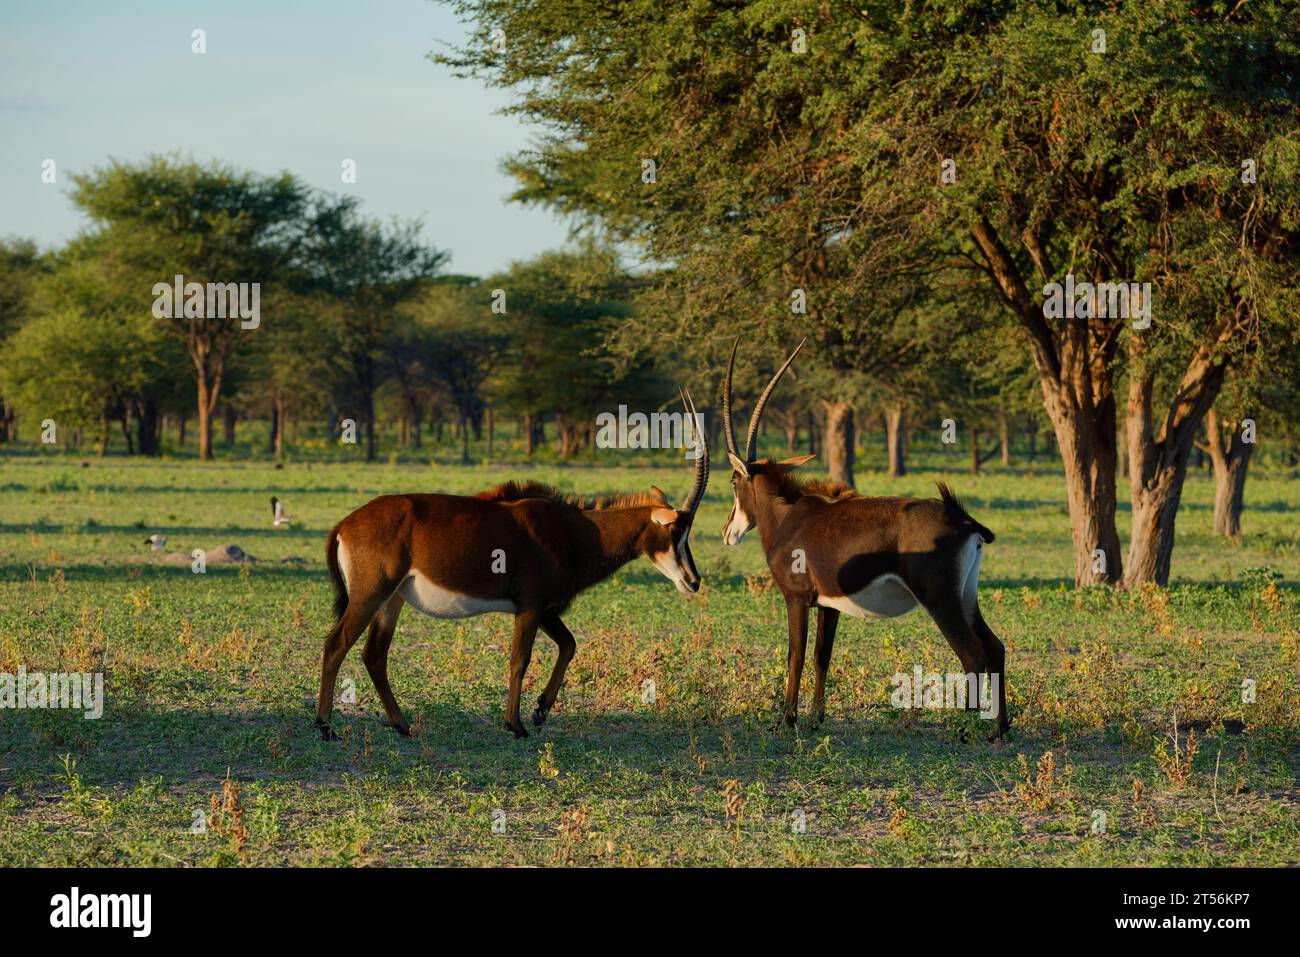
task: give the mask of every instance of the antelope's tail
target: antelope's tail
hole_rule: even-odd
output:
[[[993,543],[996,537],[993,532],[971,517],[949,486],[942,482],[936,482],[948,519],[955,525],[966,528],[975,533],[986,543]]]
[[[348,605],[348,597],[345,583],[339,568],[338,559],[338,531],[336,526],[330,532],[327,540],[326,553],[326,559],[334,588],[334,603],[333,608],[336,621],[341,620]]]

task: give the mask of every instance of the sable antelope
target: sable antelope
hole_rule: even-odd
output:
[[[406,736],[410,731],[388,682],[387,657],[399,614],[405,602],[434,618],[459,618],[494,612],[514,614],[505,725],[518,739],[528,735],[520,719],[521,689],[538,627],[556,643],[559,656],[531,719],[541,727],[555,702],[577,644],[560,617],[578,594],[642,554],[684,594],[696,593],[701,582],[689,546],[689,533],[709,478],[708,438],[698,431],[693,485],[680,509],[673,509],[662,491],[587,500],[561,494],[542,484],[509,482],[473,496],[414,494],[380,496],[344,518],[328,535],[326,557],[335,588],[336,623],[325,640],[316,723],[326,741],[334,737],[329,724],[337,671],[351,646],[368,626],[369,632],[362,656],[392,727]],[[684,395],[693,423],[698,422],[693,403]]]
[[[274,527],[278,528],[282,526],[288,527],[291,523],[291,518],[284,509],[282,502],[276,497],[272,495],[271,502],[273,509],[273,523]]]
[[[757,526],[768,565],[787,603],[789,642],[784,719],[791,726],[796,720],[810,606],[818,609],[815,654],[814,718],[823,719],[825,680],[839,617],[892,618],[924,605],[970,676],[996,676],[997,724],[993,737],[1000,737],[1009,725],[1005,704],[1005,648],[981,616],[976,589],[983,545],[994,541],[994,534],[970,517],[947,486],[939,482],[940,500],[859,496],[851,487],[827,480],[800,483],[791,473],[814,456],[808,455],[777,461],[753,458],[754,444],[765,403],[803,345],[798,346],[761,393],[751,414],[743,459],[738,452],[731,418],[732,380],[737,341],[729,358],[724,387],[724,429],[732,471],[733,506],[722,535],[726,544],[737,545],[749,530]]]

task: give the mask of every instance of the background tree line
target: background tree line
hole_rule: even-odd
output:
[[[544,131],[536,147],[509,159],[521,202],[543,204],[573,219],[584,243],[483,278],[444,275],[445,253],[424,242],[417,224],[374,222],[354,202],[309,190],[290,176],[266,177],[168,158],[96,170],[76,179],[73,197],[92,225],[66,248],[43,253],[18,240],[5,245],[0,386],[6,437],[20,420],[64,419],[106,444],[117,427],[135,452],[156,455],[162,418],[197,420],[199,457],[211,458],[214,419],[266,418],[278,453],[302,421],[359,422],[366,458],[378,456],[378,424],[396,420],[401,441],[413,447],[449,427],[467,459],[471,440],[495,441],[497,416],[512,418],[528,455],[552,432],[559,455],[575,456],[591,445],[595,413],[617,403],[654,409],[684,380],[712,399],[731,338],[744,338],[737,378],[743,401],[801,336],[813,341],[767,420],[785,444],[821,451],[833,478],[853,484],[859,451],[880,443],[880,460],[893,476],[950,421],[974,471],[992,458],[1057,456],[1064,475],[1078,584],[1167,582],[1183,483],[1190,467],[1208,464],[1217,479],[1216,527],[1238,534],[1246,476],[1258,438],[1285,467],[1295,466],[1300,345],[1300,29],[1283,2],[1209,6],[1185,0],[1059,9],[1033,1],[928,0],[926,17],[889,1],[612,6],[553,0],[454,0],[475,31],[468,45],[436,58],[514,94],[514,111]],[[152,319],[145,300],[153,282],[180,272],[189,280],[261,280],[266,322],[252,335],[227,322]],[[1090,308],[1060,318],[1043,313],[1044,287],[1066,281],[1150,283],[1154,308],[1149,328]],[[1125,554],[1116,519],[1125,482],[1133,524]]]

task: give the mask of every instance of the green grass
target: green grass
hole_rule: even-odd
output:
[[[688,601],[642,561],[580,598],[566,617],[579,646],[551,722],[521,742],[502,729],[509,619],[501,616],[438,623],[405,611],[390,660],[395,693],[419,732],[412,741],[390,732],[355,647],[341,674],[356,683],[357,703],[339,706],[344,741],[323,744],[312,727],[320,648],[332,599],[322,558],[325,531],[348,511],[384,491],[473,491],[509,477],[529,476],[581,491],[644,489],[653,482],[679,497],[690,481],[685,464],[620,468],[393,464],[141,462],[37,456],[0,458],[0,671],[104,670],[108,704],[98,722],[64,711],[0,711],[0,858],[10,864],[142,865],[461,864],[1275,865],[1300,863],[1298,714],[1300,710],[1299,488],[1293,478],[1251,475],[1244,546],[1230,547],[1210,535],[1211,483],[1201,474],[1188,480],[1170,589],[1139,594],[1073,588],[1062,478],[1051,472],[947,476],[972,512],[999,535],[983,561],[982,608],[1008,647],[1011,736],[988,744],[982,721],[960,713],[897,711],[889,706],[889,676],[900,670],[956,670],[956,660],[923,611],[886,622],[843,621],[832,667],[825,724],[775,729],[785,656],[784,611],[755,541],[721,546],[727,475],[716,470],[693,545],[706,590]],[[140,544],[154,530],[168,535],[167,553],[237,543],[260,562],[196,575]],[[209,811],[227,779],[238,784],[239,825],[189,833],[195,811]],[[894,481],[870,473],[859,480],[864,493],[931,494],[936,472]],[[1175,714],[1182,748],[1190,725],[1198,746],[1185,781],[1167,751]],[[540,636],[525,690],[536,696],[554,660],[554,647]],[[296,521],[288,532],[271,529],[269,495],[279,494]],[[1241,703],[1242,678],[1256,681],[1257,703]],[[505,810],[506,833],[492,833],[492,812]],[[656,702],[641,703],[645,678],[656,682]],[[1096,810],[1106,813],[1106,833],[1091,833]],[[806,834],[791,830],[796,811],[804,812]],[[805,672],[804,707],[811,698],[811,664]]]

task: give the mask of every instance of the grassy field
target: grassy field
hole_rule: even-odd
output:
[[[277,865],[544,864],[617,865],[1220,865],[1300,863],[1300,687],[1300,485],[1292,476],[1251,475],[1244,546],[1231,547],[1210,537],[1211,483],[1202,475],[1188,481],[1170,589],[1134,593],[1073,590],[1062,478],[1050,471],[948,476],[972,513],[999,535],[984,557],[981,606],[1008,648],[1010,737],[988,744],[974,715],[891,708],[889,677],[900,670],[957,670],[956,659],[923,611],[886,622],[843,621],[834,655],[825,724],[776,729],[785,651],[784,611],[754,540],[726,549],[718,537],[728,508],[726,474],[717,470],[693,542],[705,589],[688,601],[642,561],[580,598],[566,617],[579,645],[557,708],[545,728],[518,742],[502,729],[509,619],[502,615],[439,623],[405,611],[390,660],[394,688],[417,733],[412,740],[391,733],[355,647],[341,675],[355,682],[356,703],[339,705],[342,742],[322,743],[311,723],[331,596],[322,555],[325,531],[352,508],[385,491],[472,491],[518,475],[580,491],[642,490],[654,481],[678,498],[690,482],[684,464],[620,468],[298,463],[284,465],[23,456],[0,458],[0,671],[104,671],[107,703],[100,721],[59,710],[0,711],[0,859],[11,865]],[[161,556],[231,543],[259,561],[196,573]],[[934,472],[896,482],[868,473],[858,483],[865,493],[932,494]],[[525,691],[536,697],[554,659],[554,646],[540,635]],[[278,494],[295,520],[291,531],[271,529],[269,495]],[[140,543],[152,531],[169,538],[163,554]],[[1255,682],[1256,702],[1242,703],[1243,678]],[[642,702],[644,679],[655,681],[654,703]]]

